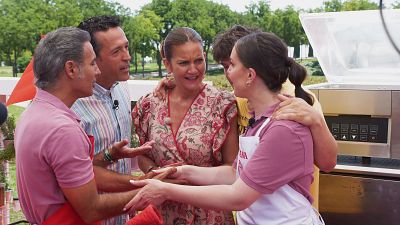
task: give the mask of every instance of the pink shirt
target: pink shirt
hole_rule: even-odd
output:
[[[62,102],[58,98],[43,90],[37,89],[37,93],[34,99],[22,115],[19,121],[16,129],[15,138],[17,173],[17,183],[19,198],[23,212],[30,223],[41,223],[50,216],[64,204],[66,200],[61,189],[62,188],[75,188],[86,184],[94,178],[92,163],[90,156],[90,142],[82,128],[80,126],[78,117]]]
[[[268,194],[272,193],[283,185],[288,184],[295,190],[303,195],[312,203],[313,200],[309,190],[313,179],[313,142],[310,130],[305,126],[296,122],[287,120],[278,120],[280,121],[271,120],[265,128],[260,132],[260,142],[251,159],[240,173],[240,178],[249,186],[263,194]],[[268,109],[246,132],[244,136],[254,136],[259,128],[267,117],[271,116],[273,112],[278,105],[276,104]]]

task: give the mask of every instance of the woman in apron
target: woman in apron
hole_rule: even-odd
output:
[[[207,208],[223,210],[237,210],[237,220],[239,225],[248,224],[290,224],[294,225],[305,224],[323,224],[323,221],[311,205],[313,201],[309,191],[313,178],[313,143],[311,133],[307,127],[294,121],[282,120],[277,121],[269,119],[280,102],[277,96],[283,84],[287,78],[294,84],[296,97],[302,98],[309,104],[313,104],[313,98],[302,89],[301,85],[306,76],[306,70],[292,59],[287,57],[287,46],[282,40],[272,33],[259,32],[244,37],[237,42],[231,54],[231,65],[228,70],[228,75],[232,83],[236,96],[247,98],[253,111],[253,117],[245,133],[239,139],[239,151],[238,156],[233,166],[223,166],[211,168],[204,168],[185,165],[178,168],[178,172],[174,176],[180,179],[185,179],[193,185],[209,185],[207,186],[182,186],[151,180],[132,182],[137,186],[145,186],[126,207],[140,209],[151,203],[158,204],[166,200],[172,200]]]

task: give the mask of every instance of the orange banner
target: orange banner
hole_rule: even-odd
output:
[[[33,99],[36,93],[36,88],[34,84],[33,62],[33,58],[32,58],[14,89],[13,90],[9,99],[7,100],[6,105],[8,106],[12,104],[29,100]]]

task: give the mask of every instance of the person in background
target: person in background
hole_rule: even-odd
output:
[[[159,167],[163,167],[173,163],[179,163],[204,167],[211,167],[232,164],[236,156],[238,148],[237,129],[237,112],[234,95],[225,91],[220,91],[213,87],[203,83],[205,72],[205,56],[200,35],[195,30],[185,27],[173,29],[167,36],[162,45],[160,52],[166,69],[175,79],[175,88],[168,90],[166,99],[161,99],[149,94],[139,99],[132,113],[133,120],[141,143],[150,140],[155,140],[152,151],[138,158],[139,166],[144,173]],[[164,224],[192,224],[196,225],[217,224],[234,224],[232,212],[228,211],[215,211],[169,201],[159,207],[164,219]]]
[[[0,127],[7,119],[8,113],[7,108],[4,104],[0,102]]]
[[[77,28],[61,28],[47,34],[45,38],[40,41],[34,53],[34,72],[37,89],[36,95],[32,102],[22,114],[16,128],[15,139],[17,178],[17,185],[19,198],[24,215],[30,224],[41,224],[45,225],[60,224],[72,224],[76,225],[91,224],[100,224],[100,220],[124,213],[123,206],[135,195],[136,191],[100,195],[97,191],[96,182],[105,183],[112,181],[96,179],[94,173],[105,168],[93,166],[91,158],[93,151],[93,143],[80,125],[80,119],[70,108],[78,98],[86,97],[93,94],[93,87],[100,72],[96,62],[96,56],[90,43],[90,33]],[[134,150],[125,146],[126,142],[122,141],[115,143],[112,147],[119,151],[130,151]]]
[[[293,120],[309,127],[313,136],[314,148],[314,162],[316,166],[314,172],[314,181],[311,187],[311,192],[314,199],[313,206],[318,209],[319,181],[319,169],[325,172],[331,171],[336,166],[336,157],[338,148],[335,140],[326,124],[325,120],[323,116],[321,107],[314,95],[314,102],[312,106],[308,105],[302,98],[289,98],[285,95],[295,96],[295,90],[294,85],[290,82],[286,81],[282,86],[281,94],[277,97],[282,101],[272,116],[273,119],[282,119]],[[235,44],[240,38],[255,32],[260,32],[259,29],[247,27],[239,25],[235,25],[226,31],[219,34],[214,40],[212,48],[212,52],[214,60],[222,65],[224,69],[224,73],[229,82],[232,83],[227,75],[227,71],[230,65],[230,55]],[[239,133],[243,133],[246,128],[249,124],[249,120],[253,123],[247,101],[248,99],[237,97]],[[164,85],[170,88],[174,86],[174,82],[168,79],[164,79],[156,89],[155,95],[163,99],[164,93],[162,92]],[[313,93],[306,90],[311,95]]]
[[[172,200],[194,205],[200,207],[221,210],[238,210],[237,215],[238,225],[252,224],[285,225],[316,225],[325,224],[311,204],[313,200],[309,191],[313,178],[313,141],[309,127],[291,120],[275,120],[270,118],[281,102],[278,96],[284,82],[288,79],[295,87],[296,97],[301,98],[311,106],[314,102],[313,97],[302,89],[301,85],[307,74],[306,69],[287,56],[287,46],[281,39],[272,33],[260,32],[255,32],[244,37],[237,41],[231,53],[230,64],[226,74],[233,86],[235,95],[247,99],[253,110],[252,116],[254,122],[239,139],[239,151],[234,166],[227,165],[209,168],[186,165],[178,167],[178,171],[174,176],[180,179],[185,179],[194,185],[210,185],[208,186],[186,186],[163,183],[152,179],[139,181],[131,181],[133,185],[140,187],[144,186],[126,207],[140,209],[149,204],[158,204],[166,200]]]
[[[96,62],[101,72],[97,78],[94,86],[93,95],[83,98],[78,99],[72,107],[72,109],[81,119],[81,124],[85,132],[94,136],[94,149],[95,155],[93,163],[106,168],[110,171],[100,171],[96,172],[96,180],[100,180],[104,179],[108,180],[112,179],[112,182],[102,184],[98,184],[98,188],[103,191],[110,192],[117,192],[130,190],[129,181],[131,178],[132,158],[148,150],[152,146],[153,142],[143,143],[143,146],[131,151],[117,151],[113,148],[108,150],[111,145],[115,142],[123,140],[129,145],[131,140],[131,105],[127,81],[129,78],[129,70],[131,57],[128,50],[129,44],[124,32],[121,27],[118,17],[112,16],[96,16],[81,22],[77,27],[90,33],[93,48],[96,55]],[[103,225],[123,225],[128,219],[126,214],[103,221]],[[115,173],[125,174],[127,176],[115,176]]]

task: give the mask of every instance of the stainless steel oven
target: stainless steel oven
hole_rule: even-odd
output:
[[[314,85],[307,87],[315,93],[321,104],[326,121],[331,132],[337,141],[339,148],[338,164],[332,173],[321,173],[320,182],[320,212],[328,225],[357,225],[400,224],[400,72],[400,56],[391,45],[382,26],[379,11],[348,12],[305,14],[301,15],[300,19],[315,54],[329,83]],[[388,10],[383,12],[394,40],[400,47],[400,10]]]

